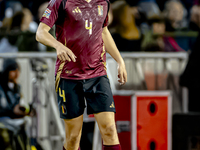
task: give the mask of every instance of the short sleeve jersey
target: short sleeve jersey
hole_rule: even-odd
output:
[[[108,25],[108,18],[109,2],[106,0],[51,0],[48,6],[40,21],[51,27],[55,24],[56,28],[56,34],[57,40],[70,49],[77,57],[76,62],[61,62],[57,57],[55,73],[58,77],[58,73],[61,78],[82,80],[100,76],[106,75],[106,53],[104,45],[102,38],[102,31],[104,27]]]

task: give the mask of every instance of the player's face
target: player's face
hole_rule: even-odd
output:
[[[15,70],[9,71],[9,78],[8,78],[10,82],[17,83],[17,80],[20,74],[19,70],[17,69]]]

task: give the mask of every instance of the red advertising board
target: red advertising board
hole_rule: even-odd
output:
[[[130,127],[131,119],[131,103],[132,95],[130,96],[123,96],[116,95],[118,96],[114,96],[115,105],[116,111],[115,117],[117,129],[118,131],[118,135],[121,146],[123,150],[131,150],[131,131]]]
[[[135,92],[131,95],[124,94],[124,96],[121,91],[120,94],[115,94],[114,96],[116,111],[116,122],[120,143],[123,150],[171,150],[171,95],[169,91],[159,92],[161,91],[143,91],[139,92]]]
[[[153,149],[162,150],[167,150],[168,146],[167,144],[168,142],[168,138],[167,140],[168,134],[168,107],[167,103],[168,103],[167,99],[169,98],[165,97],[144,97],[140,96],[142,97],[137,97],[137,145],[137,150],[145,150],[145,149],[149,150]]]
[[[119,139],[122,149],[123,150],[171,150],[171,105],[172,101],[171,96],[171,91],[115,91],[113,96],[115,102],[116,112],[115,117],[118,134]],[[98,149],[96,145],[98,145],[98,141],[95,140],[93,149]],[[95,130],[95,137],[99,137],[97,136],[100,135],[100,132]]]
[[[136,92],[133,101],[132,110],[132,122],[136,122],[135,124],[133,123],[132,130],[133,128],[132,137],[132,142],[136,144],[132,146],[132,150],[171,150],[171,96],[170,92],[148,91],[144,92]]]

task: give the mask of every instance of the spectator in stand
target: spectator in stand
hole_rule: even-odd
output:
[[[200,25],[200,14],[199,16],[200,12],[200,6],[198,5],[194,5],[191,10],[191,15],[190,20],[189,29],[193,31],[199,31]]]
[[[187,18],[187,11],[184,7],[180,1],[174,1],[170,0],[172,1],[167,1],[165,5],[165,9],[163,12],[165,18],[166,30],[166,34],[171,32],[173,34],[169,36],[169,35],[164,37],[164,42],[166,46],[165,47],[165,51],[169,52],[173,52],[186,51],[190,48],[189,39],[186,35],[185,37],[179,36],[176,35],[176,31],[181,31],[183,32],[188,30],[188,22],[186,16]]]
[[[187,11],[189,11],[193,5],[197,4],[199,0],[173,0],[175,1],[179,1],[186,7]],[[156,0],[156,2],[158,5],[161,11],[163,11],[165,9],[165,5],[167,1],[170,1],[168,0]]]
[[[20,110],[19,99],[20,101],[20,87],[17,83],[17,80],[20,74],[19,67],[19,66],[15,60],[13,59],[5,59],[3,63],[3,69],[0,75],[1,75],[0,86],[0,117],[9,116],[7,117],[14,118],[20,118],[25,116],[26,114],[24,111]],[[9,94],[10,93],[12,94]]]
[[[157,5],[152,3],[151,5],[148,5],[149,6],[147,12],[146,11],[147,17],[147,21],[150,28],[150,30],[145,32],[142,44],[142,50],[145,51],[160,51],[171,52],[175,52],[184,51],[177,43],[174,38],[173,38],[169,36],[165,36],[166,30],[165,21]],[[147,7],[147,3],[146,5],[145,3],[145,7]],[[144,5],[143,8],[144,10]]]
[[[31,11],[27,8],[23,8],[23,10],[22,10],[24,15],[21,25],[21,31],[26,32],[24,31],[29,31],[35,33],[37,29],[38,26],[36,22],[33,21],[33,17]]]
[[[0,27],[0,39],[2,38],[3,34],[9,30],[11,26],[13,17],[14,15],[12,14],[18,14],[16,13],[22,11],[22,9],[23,9],[21,4],[18,2],[14,3],[11,5],[6,5],[6,1],[2,1],[0,4],[0,7],[4,9],[0,9],[1,12],[2,10],[3,14],[2,23]],[[5,13],[5,17],[4,15]]]
[[[17,80],[20,74],[19,67],[18,63],[13,59],[5,59],[3,63],[3,69],[1,73],[0,74],[0,125],[1,123],[0,131],[4,131],[4,134],[0,134],[0,136],[1,142],[0,140],[1,148],[3,150],[12,149],[23,150],[24,147],[28,146],[26,142],[27,142],[27,138],[24,127],[25,123],[25,119],[21,119],[30,113],[30,108],[26,107],[20,105],[21,94],[20,93],[20,87],[18,83],[17,84]],[[11,135],[5,139],[5,134]],[[12,143],[14,142],[15,144]]]
[[[36,51],[38,50],[37,43],[35,39],[35,35],[32,33],[36,32],[37,26],[37,24],[33,22],[33,18],[31,13],[29,9],[25,8],[23,8],[22,11],[17,11],[11,19],[7,18],[4,18],[5,22],[5,25],[3,25],[4,31],[6,30],[6,32],[2,35],[0,42],[0,52],[9,52],[28,51]],[[10,26],[5,26],[6,24]],[[29,46],[32,45],[31,47]]]
[[[21,24],[23,16],[23,14],[22,12],[18,12],[11,18],[4,18],[3,23],[3,25],[1,29],[2,31],[3,29],[4,33],[5,34],[1,35],[0,46],[0,53],[7,52],[18,52],[17,42],[18,38],[18,34],[21,30]]]
[[[8,17],[4,18],[2,22],[2,26],[0,28],[0,40],[2,38],[3,34],[4,34],[8,31],[10,27],[12,22],[12,18],[6,18]]]
[[[159,9],[159,8],[156,3],[152,2],[142,2],[144,3],[140,3],[138,7],[144,12],[147,19],[147,26],[145,31],[144,29],[144,35],[142,43],[142,51],[163,51],[164,49],[164,42],[162,37],[165,32],[165,26],[163,18],[161,17],[161,13]]]
[[[20,37],[21,37],[21,41],[20,39],[18,45],[19,51],[38,51],[38,47],[37,43],[35,39],[35,35],[38,25],[37,23],[33,21],[33,17],[31,11],[29,9],[25,8],[24,7],[23,12],[24,16],[21,24],[21,32],[22,30]],[[30,46],[31,44],[31,48]]]
[[[187,15],[187,11],[184,7],[181,2],[177,1],[173,1],[171,0],[166,2],[164,11],[163,11],[165,19],[166,19],[166,31],[172,32],[175,31],[180,31],[180,30],[182,31],[186,29],[187,27],[186,17]]]
[[[151,30],[147,31],[144,35],[143,41],[142,44],[142,50],[145,51],[151,52],[158,51],[164,51],[165,47],[165,42],[164,44],[163,36],[165,32],[165,23],[163,19],[162,18],[158,16],[154,16],[154,17],[148,19],[148,25],[149,25]]]
[[[113,17],[113,21],[109,29],[111,32],[114,40],[120,52],[121,51],[131,52],[136,51],[140,51],[141,45],[141,35],[140,31],[136,25],[135,20],[135,14],[137,13],[137,9],[135,7],[131,7],[125,2],[127,1],[117,1],[112,4]]]

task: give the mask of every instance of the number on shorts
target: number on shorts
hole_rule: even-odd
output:
[[[59,87],[59,96],[62,97],[64,102],[66,102],[65,95],[65,91],[63,89],[61,94],[61,89]]]

